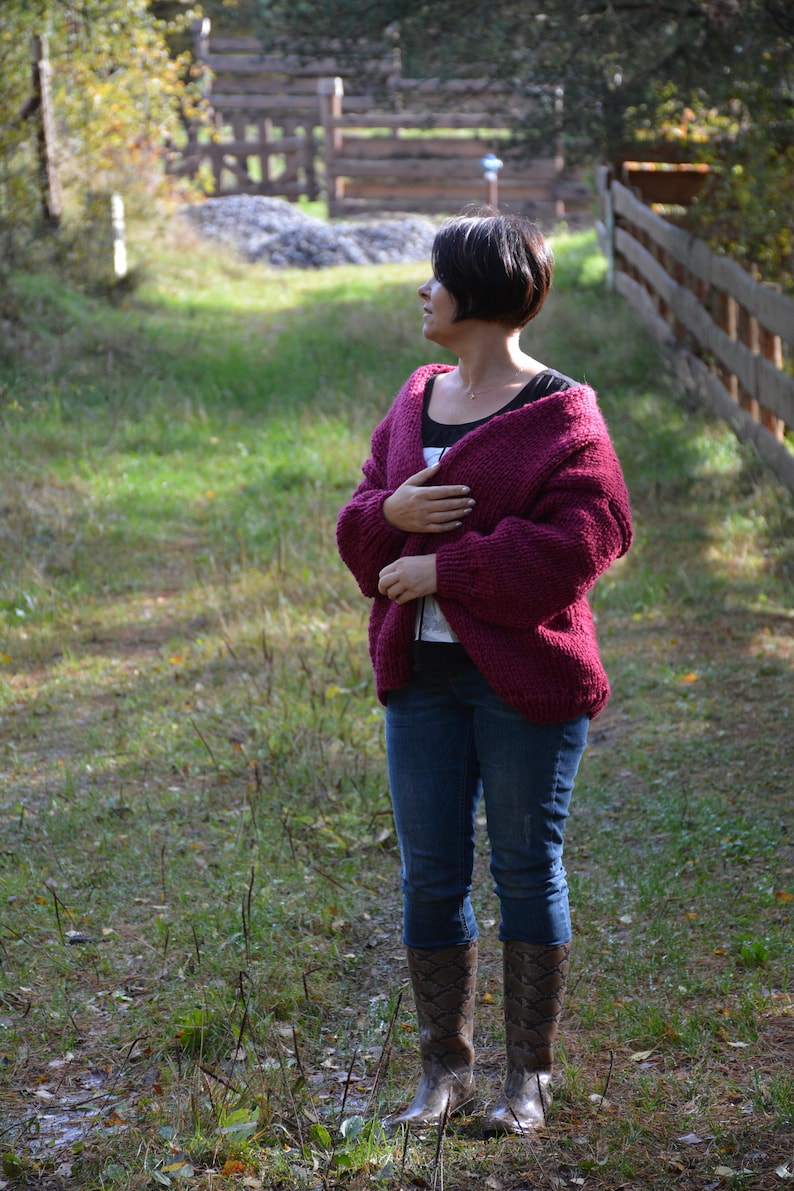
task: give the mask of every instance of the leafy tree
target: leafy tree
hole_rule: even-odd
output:
[[[189,58],[171,56],[165,39],[170,26],[153,15],[146,0],[4,0],[0,12],[0,72],[4,83],[0,98],[0,227],[7,256],[30,251],[29,235],[36,230],[40,209],[35,151],[37,129],[35,117],[24,117],[25,106],[31,95],[31,47],[34,34],[45,34],[48,40],[60,170],[66,198],[67,221],[84,219],[96,197],[119,189],[133,205],[157,187],[161,174],[156,165],[166,138],[178,132],[181,109],[199,100],[189,79]]]
[[[567,161],[618,161],[627,144],[665,139],[718,166],[714,183],[700,203],[698,228],[742,258],[762,263],[769,273],[791,274],[794,215],[794,6],[790,0],[431,0],[259,0],[263,33],[272,43],[296,43],[310,52],[334,42],[338,54],[350,54],[360,40],[398,34],[405,74],[461,77],[478,75],[509,83],[515,92],[536,99],[522,126],[516,130],[530,152],[549,148],[550,130],[561,136]],[[559,86],[565,91],[562,109],[557,101]]]
[[[562,127],[569,153],[609,159],[627,139],[660,131],[660,109],[678,106],[679,122],[687,108],[705,112],[739,98],[746,102],[758,78],[789,80],[794,46],[794,10],[788,0],[497,0],[308,0],[258,0],[266,39],[319,47],[335,41],[342,55],[362,39],[383,37],[389,30],[398,30],[406,74],[462,77],[477,74],[508,82],[520,93],[549,88],[548,107],[523,130],[528,137],[548,136],[548,116],[554,107],[554,88],[563,84],[565,93]]]

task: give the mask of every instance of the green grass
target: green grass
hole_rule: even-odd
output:
[[[384,773],[381,725],[366,654],[366,606],[334,551],[335,514],[356,483],[372,429],[407,372],[435,355],[419,334],[415,290],[428,270],[418,265],[279,274],[220,255],[167,225],[136,243],[144,280],[134,293],[107,305],[37,275],[15,276],[1,302],[0,395],[0,1152],[10,1187],[478,1187],[581,1186],[620,1188],[783,1185],[775,1169],[791,1162],[791,844],[793,500],[725,430],[682,400],[632,310],[604,292],[604,265],[586,233],[559,238],[556,291],[526,343],[532,354],[597,386],[632,490],[638,543],[592,594],[614,699],[593,726],[566,843],[575,921],[575,955],[551,1126],[543,1141],[483,1142],[475,1116],[436,1138],[386,1139],[379,1122],[414,1080],[416,1037],[399,944],[398,861]],[[502,1037],[496,912],[482,856],[476,886],[484,955],[476,1026],[484,1098],[498,1086]]]

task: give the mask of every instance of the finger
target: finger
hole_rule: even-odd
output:
[[[474,506],[474,502],[471,498],[455,497],[444,500],[434,501],[427,505],[429,516],[452,513],[459,514],[470,511]]]
[[[403,484],[420,486],[427,482],[435,473],[440,466],[440,461],[406,478]]]
[[[402,582],[397,574],[391,573],[381,577],[379,583],[379,591],[390,599],[394,599],[396,594],[402,589]]]
[[[472,498],[469,497],[470,489],[468,486],[454,486],[450,485],[440,486],[434,486],[426,490],[423,495],[435,501],[442,500],[455,500],[460,501],[465,498],[469,498],[474,503]]]

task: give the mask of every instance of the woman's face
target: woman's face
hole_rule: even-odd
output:
[[[433,276],[419,288],[418,293],[423,303],[423,318],[422,329],[424,337],[442,346],[450,347],[460,333],[461,324],[454,322],[457,306],[452,295],[437,277]]]

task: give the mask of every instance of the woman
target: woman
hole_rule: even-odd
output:
[[[486,1133],[523,1132],[545,1124],[552,1059],[567,977],[571,932],[562,846],[572,788],[590,721],[607,702],[609,687],[599,657],[586,591],[631,544],[630,510],[623,477],[593,391],[523,353],[520,332],[542,307],[552,281],[552,255],[538,228],[523,218],[490,213],[455,217],[441,227],[433,244],[433,275],[420,289],[424,337],[458,355],[457,367],[431,363],[410,376],[374,433],[363,480],[338,518],[338,545],[365,596],[371,598],[370,648],[379,698],[386,706],[386,740],[390,786],[401,853],[404,906],[403,934],[419,1023],[422,1076],[414,1100],[391,1122],[421,1128],[472,1102],[474,1094],[473,1016],[477,959],[477,926],[470,901],[478,798],[484,797],[494,885],[501,908],[507,1071],[501,1095],[486,1115]]]

